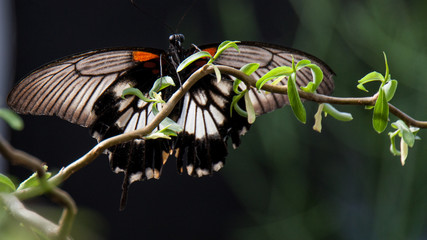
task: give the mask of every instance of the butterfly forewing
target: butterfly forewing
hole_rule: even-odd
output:
[[[231,66],[239,69],[243,66],[249,63],[260,63],[260,68],[251,75],[257,79],[258,79],[272,69],[281,66],[292,66],[292,57],[297,62],[303,59],[307,59],[321,68],[324,74],[324,79],[317,90],[318,93],[328,95],[332,93],[334,86],[332,78],[334,74],[328,66],[320,60],[313,56],[297,50],[269,44],[254,42],[242,42],[238,44],[240,52],[238,52],[233,48],[229,48],[223,52],[215,62],[217,64]],[[270,112],[287,104],[288,100],[286,95],[278,94],[266,94],[264,90],[259,92],[252,88],[250,95],[252,101],[257,115],[259,115]],[[311,71],[309,68],[305,68],[297,73],[297,84],[299,87],[307,85],[313,79]],[[278,85],[286,85],[287,80],[285,77]],[[243,82],[240,86],[244,87]]]
[[[96,101],[112,83],[117,81],[122,74],[132,69],[141,63],[133,58],[135,52],[147,51],[146,49],[109,49],[107,50],[99,50],[64,58],[49,64],[35,71],[20,82],[11,92],[8,97],[8,105],[18,113],[38,115],[55,115],[66,120],[86,127],[91,125],[96,119],[93,110]],[[160,54],[159,50],[155,51]]]

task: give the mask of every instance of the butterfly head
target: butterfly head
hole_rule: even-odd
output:
[[[176,48],[182,48],[182,44],[185,40],[185,38],[183,34],[173,34],[169,36],[169,40],[171,45],[172,45]]]

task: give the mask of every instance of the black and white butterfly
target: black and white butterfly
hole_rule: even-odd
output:
[[[183,59],[200,50],[206,51],[214,55],[219,44],[212,44],[186,49],[182,49],[183,34],[170,35],[170,45],[167,51],[148,48],[124,48],[96,50],[63,58],[38,69],[21,81],[11,92],[8,97],[8,105],[18,113],[38,115],[54,115],[71,122],[91,129],[91,135],[99,141],[126,132],[141,128],[153,119],[152,103],[145,102],[134,96],[122,100],[121,96],[124,89],[134,86],[147,95],[155,80],[162,76],[170,76],[178,83],[185,80],[208,60],[198,60],[178,74],[176,68]],[[108,153],[112,171],[125,173],[125,186],[134,181],[160,177],[163,165],[172,156],[176,156],[178,172],[200,177],[205,175],[209,175],[223,167],[227,153],[227,140],[230,136],[235,149],[239,144],[241,136],[249,129],[250,125],[246,119],[236,114],[230,115],[230,105],[233,97],[232,82],[233,77],[222,73],[222,80],[218,82],[215,76],[209,75],[198,81],[177,105],[169,117],[180,125],[183,130],[178,136],[170,140],[164,139],[146,140],[138,139],[109,148]],[[296,61],[307,59],[321,67],[325,78],[316,91],[321,94],[330,94],[334,87],[332,70],[319,59],[303,52],[279,46],[256,42],[242,42],[238,44],[240,53],[233,48],[227,48],[213,64],[230,66],[238,69],[248,63],[259,63],[260,67],[253,75],[256,79],[277,66],[291,66],[292,56]],[[250,94],[257,116],[284,106],[288,101],[285,95],[267,93],[263,91],[251,90]],[[313,78],[310,69],[306,68],[297,73],[297,86],[306,86]],[[163,99],[167,100],[180,85],[169,87],[162,91]],[[286,78],[278,84],[286,85]]]

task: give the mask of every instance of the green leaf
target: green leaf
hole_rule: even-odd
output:
[[[339,111],[331,105],[327,103],[325,103],[323,109],[323,110],[325,113],[330,115],[336,119],[340,121],[350,121],[354,119],[350,113],[342,112]]]
[[[319,104],[318,109],[315,115],[314,114],[315,121],[315,125],[314,123],[313,130],[314,130],[320,133],[322,129],[322,123],[321,125],[322,119],[322,114],[324,106],[324,104]]]
[[[408,155],[408,147],[412,147],[414,144],[415,140],[419,139],[416,135],[419,129],[420,128],[409,127],[401,120],[399,120],[391,124],[393,128],[397,129],[394,133],[390,132],[389,134],[391,142],[390,151],[395,155],[400,155],[401,157],[401,161],[402,167],[405,163]],[[395,141],[394,139],[397,134],[400,138],[401,136],[400,147],[400,151],[397,150],[395,145]]]
[[[181,62],[177,69],[177,72],[179,72],[186,68],[188,66],[195,61],[202,58],[207,58],[212,59],[212,57],[209,52],[203,51],[199,51],[201,52],[196,52],[196,53],[191,55],[185,59]]]
[[[7,176],[0,173],[0,192],[7,193],[15,192],[16,188],[13,182]]]
[[[384,90],[381,87],[379,90],[379,94],[374,107],[373,118],[373,129],[379,133],[383,132],[387,126],[388,123],[389,109],[387,100],[385,96]]]
[[[362,78],[363,79],[358,80],[358,84],[359,83],[357,86],[358,89],[368,92],[368,90],[363,85],[369,82],[375,81],[379,81],[383,82],[384,80],[384,76],[381,74],[375,71],[370,73],[369,73]]]
[[[324,78],[323,72],[320,67],[314,64],[310,64],[305,67],[309,67],[312,71],[313,77],[313,81],[315,88],[313,92],[314,92],[321,83],[323,80],[323,76]]]
[[[10,109],[2,108],[0,110],[0,118],[4,120],[12,129],[20,131],[21,130],[24,128],[24,124],[23,121],[20,116]]]
[[[154,92],[150,92],[151,97],[150,101],[156,103],[164,103],[166,102],[162,99],[161,92],[160,93]]]
[[[241,108],[237,103],[234,107],[234,110],[241,116],[245,118],[249,117],[248,116],[247,112]]]
[[[160,139],[158,138],[167,139],[171,139],[171,136],[177,136],[177,132],[171,129],[171,128],[175,128],[171,125],[169,125],[164,128],[154,133],[152,133],[144,137],[146,140],[153,139]]]
[[[393,128],[400,130],[399,136],[401,136],[408,145],[409,147],[413,147],[413,146],[415,142],[415,136],[414,134],[406,124],[406,123],[401,120],[399,120],[391,124]]]
[[[177,133],[181,132],[183,130],[181,126],[174,121],[168,117],[167,117],[163,119],[163,120],[160,124],[160,125],[162,129],[166,128]],[[159,113],[159,111],[156,106],[158,104],[154,104],[152,108],[152,111],[155,116]]]
[[[404,166],[408,155],[408,144],[403,140],[405,139],[401,138],[400,146],[401,158],[401,162],[402,166]]]
[[[160,132],[166,134],[164,135],[172,136],[176,136],[174,137],[178,136],[178,133],[170,128],[173,128],[173,126],[168,126],[164,128],[159,131]]]
[[[421,138],[417,136],[416,135],[420,129],[421,128],[411,126],[409,127],[410,131],[414,134],[415,138],[415,140],[420,140]]]
[[[390,80],[390,81],[386,83],[383,87],[383,89],[385,93],[386,98],[388,102],[392,99],[396,91],[398,83],[396,80]]]
[[[294,57],[295,56],[291,55],[292,59],[291,66],[293,70],[293,72],[296,72],[297,71],[296,68]]]
[[[237,112],[240,116],[247,118],[248,116],[247,112],[242,109],[241,108],[238,104],[239,100],[245,95],[248,90],[246,88],[245,90],[240,93],[240,94],[233,96],[232,102],[230,108],[230,117],[232,117],[233,110]]]
[[[314,64],[308,64],[304,66],[307,67],[308,67],[312,70],[313,80],[314,81],[307,83],[309,84],[305,87],[301,87],[301,89],[307,92],[314,93],[323,80],[323,73],[320,67]],[[296,65],[298,66],[298,64]],[[298,69],[298,67],[296,68]]]
[[[312,63],[311,62],[311,61],[306,59],[302,59],[304,60],[299,61],[296,66],[296,70],[298,71],[303,68]]]
[[[37,173],[33,173],[31,176],[22,182],[20,184],[17,189],[18,191],[24,189],[32,187],[35,187],[40,185],[40,180]],[[51,177],[52,174],[50,172],[46,172],[43,178],[45,182],[47,180]],[[46,171],[47,170],[47,166],[46,165],[42,167],[44,167]]]
[[[244,95],[246,110],[248,117],[247,116],[248,122],[249,124],[253,124],[255,122],[256,118],[256,116],[254,108],[250,98],[249,91],[246,91],[245,95]]]
[[[174,121],[168,117],[166,117],[161,123],[160,125],[164,128],[165,126],[169,126],[168,129],[173,131],[177,133],[181,132],[184,129],[181,126]]]
[[[241,92],[239,89],[239,86],[242,81],[238,79],[234,79],[236,80],[233,82],[233,89],[234,93],[238,95],[242,93]]]
[[[132,95],[136,96],[142,100],[146,102],[152,102],[153,100],[146,97],[139,89],[135,88],[127,88],[123,90],[121,98],[122,97],[124,100],[126,95]]]
[[[217,80],[217,84],[218,83],[220,82],[222,77],[221,78],[221,73],[217,66],[212,64],[211,66],[215,69],[214,70]]]
[[[257,81],[256,86],[257,90],[261,89],[264,84],[270,80],[276,78],[284,76],[289,76],[295,71],[290,67],[286,66],[282,66],[273,69],[268,72]]]
[[[249,63],[245,65],[240,68],[240,72],[241,71],[247,75],[250,75],[257,70],[258,70],[258,69],[260,65],[259,63]]]
[[[159,139],[169,139],[170,141],[171,137],[166,134],[159,132],[154,132],[156,133],[152,133],[144,137],[144,139],[148,140]]]
[[[385,52],[383,52],[385,64],[386,70],[384,77],[384,80],[387,81],[390,79],[389,68],[387,60],[387,56],[386,56]]]
[[[279,77],[274,80],[271,84],[272,85],[276,85],[283,80],[286,76],[281,76],[283,77]]]
[[[400,151],[397,150],[395,143],[395,139],[396,135],[398,135],[400,131],[401,130],[397,130],[394,132],[389,132],[388,135],[389,135],[391,144],[390,145],[390,152],[395,156],[396,156],[400,155]]]
[[[159,92],[165,88],[169,87],[170,86],[175,86],[175,84],[172,78],[173,77],[168,76],[164,76],[157,79],[153,85],[153,86],[150,91],[150,93],[154,92],[158,93]]]
[[[363,84],[374,81],[384,81],[384,76],[382,74],[375,71],[374,71],[370,73],[369,73],[359,80],[358,81],[358,82]]]
[[[240,70],[241,71],[247,75],[251,75],[254,72],[259,68],[259,64],[257,63],[250,63],[241,67]],[[233,90],[236,94],[240,94],[241,92],[238,88],[240,84],[242,81],[239,79],[235,79],[235,80],[233,83]]]
[[[289,102],[294,113],[298,120],[305,124],[306,122],[306,112],[299,95],[296,85],[296,73],[292,73],[288,80],[287,84],[288,86],[288,94]]]
[[[231,47],[235,48],[238,52],[240,52],[239,47],[238,49],[237,43],[240,43],[240,41],[224,41],[219,45],[217,50],[214,56],[210,60],[208,63],[211,63],[217,59],[222,53],[222,52]]]
[[[370,92],[364,87],[365,86],[361,83],[357,85],[357,88],[363,91],[368,92]]]

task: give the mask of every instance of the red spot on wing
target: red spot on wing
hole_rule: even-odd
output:
[[[201,67],[207,63],[208,61],[204,59],[200,59],[198,60],[194,63],[197,67]]]
[[[204,51],[209,52],[212,57],[214,56],[217,51],[217,48],[216,47],[212,47],[212,48],[201,49]]]
[[[154,62],[146,62],[142,64],[144,65],[143,66],[146,68],[154,68],[158,65]]]
[[[152,74],[156,75],[159,74],[160,70],[159,70],[157,62],[149,61],[145,62],[144,62],[142,66],[145,68],[151,69],[152,73]]]
[[[133,60],[139,62],[143,62],[158,58],[160,57],[159,55],[148,52],[142,51],[135,51],[131,54],[133,54]]]

